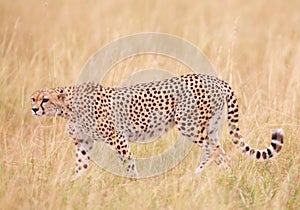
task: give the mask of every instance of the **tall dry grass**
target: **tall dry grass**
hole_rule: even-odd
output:
[[[300,82],[300,5],[299,1],[254,1],[244,2],[235,0],[223,1],[97,1],[57,1],[10,1],[0,0],[0,7],[0,183],[0,209],[184,209],[300,209],[300,159],[299,150]],[[242,132],[247,142],[255,147],[263,147],[269,144],[271,131],[277,127],[283,127],[286,135],[284,147],[280,156],[276,160],[265,162],[255,162],[244,156],[228,140],[228,135],[224,131],[222,144],[232,160],[229,170],[220,170],[214,165],[209,166],[201,176],[196,176],[194,172],[199,160],[200,150],[196,147],[180,165],[162,176],[134,181],[112,175],[93,165],[88,173],[73,184],[69,181],[73,172],[74,160],[74,149],[66,134],[65,119],[36,119],[31,116],[29,98],[33,91],[40,88],[74,84],[84,64],[93,53],[106,44],[122,36],[148,31],[162,32],[176,35],[190,41],[203,50],[217,70],[221,78],[230,82],[236,91],[241,109],[240,122]],[[116,68],[121,75],[140,68],[164,65],[173,61],[164,61],[164,58],[150,57],[127,63],[125,70]],[[119,77],[107,79],[107,84],[113,84],[109,81],[119,81]],[[178,65],[174,64],[174,71],[178,71]]]

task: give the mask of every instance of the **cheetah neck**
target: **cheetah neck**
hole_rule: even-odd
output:
[[[68,86],[70,87],[66,87],[62,88],[63,92],[63,96],[61,99],[57,109],[57,115],[64,118],[69,119],[71,118],[73,114],[72,107],[72,101],[75,89],[74,86]]]

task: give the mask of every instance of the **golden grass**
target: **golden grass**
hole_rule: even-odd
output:
[[[300,79],[300,1],[253,1],[245,2],[234,0],[224,1],[106,1],[56,1],[10,1],[0,0],[0,7],[0,194],[0,209],[178,209],[300,209],[300,157],[299,153]],[[180,165],[162,176],[134,181],[112,175],[93,165],[88,173],[74,183],[70,183],[74,162],[74,150],[66,132],[65,119],[36,119],[31,116],[29,98],[33,91],[40,88],[74,84],[84,64],[93,53],[106,44],[122,36],[148,31],[162,32],[176,35],[190,41],[203,50],[217,70],[220,77],[230,82],[238,95],[241,109],[240,126],[246,141],[254,147],[263,147],[269,144],[271,131],[278,127],[283,127],[286,134],[284,147],[280,156],[276,159],[266,162],[255,162],[244,156],[228,140],[228,135],[224,131],[222,144],[232,160],[230,170],[220,170],[212,163],[200,177],[193,174],[199,160],[200,150],[196,147]],[[164,59],[154,57],[158,61],[154,63],[148,57],[138,62],[129,62],[125,69],[124,76],[135,69],[143,68],[147,65],[164,65]],[[178,73],[178,65],[174,65],[174,72]],[[119,81],[118,78],[109,78],[113,81]]]

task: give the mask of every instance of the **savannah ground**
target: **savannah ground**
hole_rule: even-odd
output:
[[[294,1],[181,1],[65,1],[54,0],[50,1],[16,1],[0,0],[0,181],[0,209],[300,209],[300,148],[299,144],[300,106],[300,2]],[[193,43],[205,53],[218,72],[218,76],[231,84],[236,93],[240,107],[240,127],[245,140],[254,147],[264,148],[270,144],[271,131],[281,126],[285,132],[285,141],[283,149],[279,157],[268,162],[256,162],[240,153],[229,140],[226,126],[223,130],[221,142],[231,161],[229,170],[219,170],[215,163],[207,167],[202,175],[195,175],[194,171],[199,162],[201,150],[195,146],[184,161],[174,169],[160,176],[139,180],[131,180],[113,175],[102,170],[94,164],[86,175],[75,182],[69,182],[73,173],[75,152],[73,146],[66,133],[66,120],[57,118],[47,119],[37,119],[31,115],[30,96],[33,91],[45,87],[65,86],[75,84],[82,68],[90,56],[106,44],[118,38],[140,32],[161,32],[175,35]],[[159,56],[148,55],[135,58],[116,66],[103,82],[104,85],[116,85],[133,72],[143,68],[164,68],[177,74],[191,71],[176,61]],[[148,145],[159,153],[173,140],[164,135],[161,142]],[[149,156],[147,147],[133,145],[133,151],[137,157]]]

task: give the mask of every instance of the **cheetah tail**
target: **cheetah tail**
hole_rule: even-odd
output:
[[[282,129],[278,129],[272,134],[272,138],[270,146],[268,148],[260,150],[251,148],[251,147],[245,143],[241,135],[240,136],[240,131],[238,125],[238,106],[236,98],[234,95],[233,90],[232,92],[231,89],[226,98],[227,104],[227,117],[229,129],[229,133],[234,144],[235,144],[239,147],[242,152],[247,154],[253,158],[254,159],[260,160],[264,160],[277,156],[281,150],[283,145],[284,135],[283,131]]]

